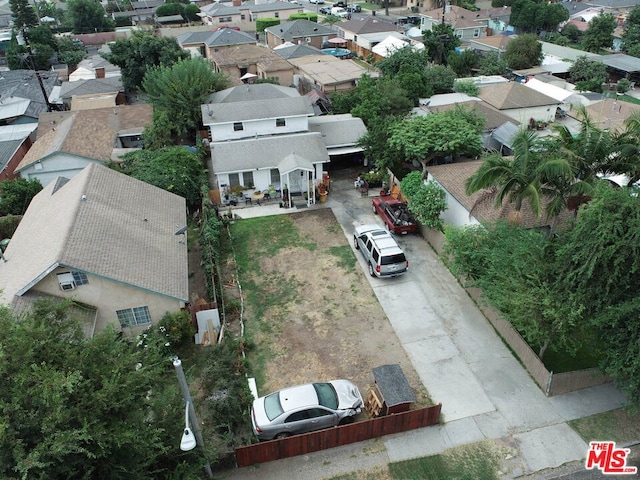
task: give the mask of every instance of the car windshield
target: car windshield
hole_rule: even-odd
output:
[[[283,411],[280,401],[279,396],[279,392],[276,392],[265,397],[264,402],[264,407],[266,415],[269,420],[273,420],[284,412]]]
[[[336,392],[333,386],[329,383],[314,383],[313,385],[318,397],[319,401],[319,405],[326,407],[333,410],[336,410],[338,406],[338,400]]]
[[[380,263],[383,265],[388,265],[407,262],[406,261],[406,257],[402,252],[401,254],[397,254],[393,255],[383,256]]]

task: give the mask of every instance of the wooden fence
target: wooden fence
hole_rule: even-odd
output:
[[[236,461],[237,467],[242,467],[310,453],[366,440],[390,434],[402,432],[438,424],[442,405],[438,404],[434,406],[390,415],[323,430],[281,439],[235,448]]]
[[[478,306],[497,332],[515,353],[532,377],[547,396],[558,395],[610,382],[611,378],[601,373],[596,369],[591,369],[555,374],[547,369],[538,356],[510,323],[503,319],[499,312],[481,301],[481,290],[476,288],[466,288],[468,295],[475,300]],[[420,226],[419,231],[437,253],[442,256],[445,241],[443,233],[424,228]]]

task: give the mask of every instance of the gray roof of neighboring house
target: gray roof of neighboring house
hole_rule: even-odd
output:
[[[345,60],[341,60],[331,55],[317,55],[290,59],[289,63],[296,66],[298,70],[305,74],[320,85],[327,86],[339,84],[347,82],[355,82],[360,79],[363,74],[367,73],[374,76],[372,72],[350,59]]]
[[[275,118],[281,118],[297,116],[312,116],[314,112],[309,98],[305,96],[299,96],[276,99],[267,99],[228,103],[217,103],[201,105],[202,118],[204,125],[253,120]]]
[[[397,30],[397,26],[389,22],[383,20],[379,20],[374,17],[364,17],[350,20],[337,24],[338,31],[347,31],[358,35],[370,33],[395,31]]]
[[[262,3],[263,4],[244,5],[241,7],[243,10],[248,9],[252,12],[268,12],[273,11],[294,10],[302,12],[304,7],[290,2],[280,1],[274,1],[276,2]]]
[[[556,105],[561,103],[550,97],[525,86],[517,82],[509,82],[481,87],[478,97],[499,110],[536,107],[537,106]]]
[[[33,118],[37,118],[40,113],[47,110],[47,105],[41,88],[37,78],[35,72],[31,70],[11,70],[0,72],[0,98],[10,97],[12,96],[27,99],[31,101],[24,115]],[[38,72],[48,98],[58,81],[58,74],[50,71]]]
[[[225,4],[215,2],[210,4],[200,7],[201,12],[205,13],[209,16],[216,16],[239,15],[240,13],[240,8]]]
[[[183,34],[177,37],[178,43],[182,46],[186,45],[203,44],[209,47],[234,45],[243,44],[255,44],[256,42],[255,37],[252,36],[245,32],[227,28],[222,29],[214,32],[192,32]]]
[[[248,84],[229,88],[213,93],[207,98],[207,102],[212,103],[221,103],[244,102],[258,100],[262,100],[295,97],[299,97],[300,95],[295,88],[265,83],[266,84]]]
[[[640,71],[640,58],[639,58],[621,53],[615,53],[617,54],[591,56],[587,57],[589,60],[601,62],[608,66],[627,73],[635,73]]]
[[[53,181],[34,197],[5,252],[6,262],[0,262],[0,299],[9,304],[15,295],[25,293],[58,266],[66,267],[167,297],[188,301],[188,272],[186,243],[180,243],[175,235],[176,228],[186,225],[186,200],[174,194],[97,164],[91,164],[68,182]]]
[[[142,1],[135,1],[131,2],[131,5],[134,10],[141,9],[156,8],[160,6],[165,4],[165,0],[146,0]]]
[[[295,45],[273,49],[274,53],[275,53],[284,59],[297,58],[312,55],[320,55],[324,54],[322,51],[310,45],[304,44]]]
[[[289,41],[303,37],[326,36],[335,36],[336,32],[333,30],[323,25],[303,19],[283,23],[266,28],[265,31],[270,33],[279,38]]]
[[[321,133],[323,139],[328,148],[332,148],[346,146],[352,146],[356,144],[361,137],[368,132],[361,118],[354,117],[350,114],[340,114],[338,115],[314,116],[309,119],[309,131]]]
[[[501,144],[510,148],[512,147],[513,140],[518,132],[519,131],[519,127],[510,121],[507,121],[492,132],[491,135],[495,140],[501,143]]]
[[[313,164],[329,162],[329,156],[321,135],[315,132],[288,135],[259,137],[255,139],[250,139],[216,143],[211,143],[213,173],[217,174],[270,168],[275,169],[288,156],[293,154],[306,160]]]
[[[69,98],[73,96],[93,94],[116,93],[123,92],[124,90],[121,77],[110,77],[107,78],[80,80],[72,82],[63,82],[60,94],[60,98]]]
[[[62,121],[53,129],[38,138],[15,170],[18,171],[37,161],[59,152],[63,152],[71,155],[106,162],[110,161],[117,136],[116,131],[106,126],[103,122],[72,115]]]

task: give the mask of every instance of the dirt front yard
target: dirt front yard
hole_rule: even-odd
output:
[[[245,303],[245,324],[249,347],[247,354],[260,396],[287,386],[308,382],[345,378],[357,383],[365,399],[373,382],[372,368],[386,364],[400,364],[421,405],[430,404],[428,396],[378,301],[341,228],[331,210],[326,208],[285,215],[237,220],[231,227],[236,261],[227,260],[227,265],[236,264]],[[237,325],[230,325],[231,329],[237,331]]]

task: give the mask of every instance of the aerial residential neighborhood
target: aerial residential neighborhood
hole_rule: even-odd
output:
[[[0,0],[0,327],[0,478],[183,479],[516,479],[588,478],[582,475],[637,474],[640,458],[639,380],[640,316],[640,5],[622,0],[539,2],[532,0],[474,0],[470,2],[253,0],[121,2]]]

